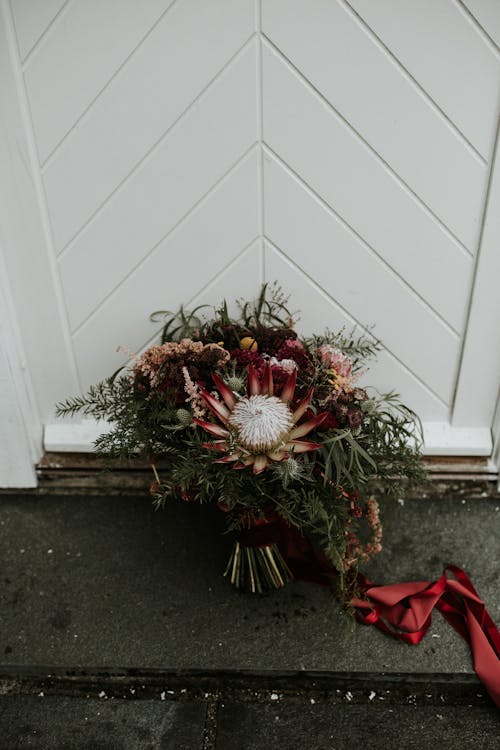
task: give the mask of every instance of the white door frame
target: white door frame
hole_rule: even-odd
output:
[[[2,248],[0,244],[0,488],[29,488],[37,486],[35,466],[43,451],[42,424],[37,411],[30,379],[21,345],[21,340],[15,319],[10,292],[8,285]]]
[[[451,426],[472,428],[487,424],[492,426],[500,382],[500,295],[498,291],[500,276],[500,122],[497,131],[478,251],[478,255],[467,324],[464,335],[464,343],[451,420]]]
[[[52,420],[53,404],[65,393],[77,392],[78,386],[66,322],[63,313],[64,307],[52,244],[50,226],[44,196],[24,83],[8,0],[0,0],[0,384],[0,487],[36,487],[35,465],[43,451],[43,424]]]

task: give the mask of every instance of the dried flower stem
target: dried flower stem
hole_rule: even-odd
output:
[[[158,474],[156,467],[154,463],[151,463],[150,465],[154,474],[156,481],[159,485],[161,485],[161,481]]]

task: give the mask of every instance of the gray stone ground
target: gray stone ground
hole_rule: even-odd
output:
[[[45,698],[28,696],[20,697],[4,697],[0,703],[1,747],[6,750],[21,748],[34,748],[42,750],[135,750],[173,748],[177,750],[192,750],[202,747],[205,707],[202,702],[175,702],[163,703],[159,701],[115,702],[94,701],[83,698],[49,696]]]
[[[231,540],[221,535],[223,516],[212,509],[179,503],[155,514],[147,497],[32,495],[0,495],[0,671],[4,676],[0,683],[0,748],[217,748],[353,748],[370,741],[373,748],[427,748],[439,742],[443,748],[469,747],[473,740],[483,748],[500,747],[498,713],[486,700],[470,701],[470,695],[484,694],[474,675],[468,647],[437,613],[430,632],[418,647],[409,647],[345,617],[329,592],[313,585],[291,584],[285,590],[261,597],[237,593],[222,576]],[[494,497],[471,500],[446,497],[383,503],[385,550],[365,571],[378,583],[438,578],[446,561],[466,568],[495,621],[500,622],[500,501]],[[99,699],[99,679],[88,693],[42,682],[51,669],[61,675],[71,671],[87,675],[113,673],[140,675],[150,669],[166,681],[137,701],[129,690],[126,702],[118,694]],[[197,693],[192,673],[187,691],[167,693],[170,677],[180,671],[218,674],[251,671],[257,681],[254,693],[232,693],[223,681]],[[293,680],[282,692],[258,688],[259,676],[318,673],[323,679],[321,694],[293,687]],[[427,683],[413,702],[411,688],[382,704],[377,675],[386,674],[398,684],[398,674],[426,676]],[[365,672],[376,676],[372,691],[368,682],[357,692],[348,688]],[[452,701],[438,698],[444,680],[454,686]],[[331,675],[332,692],[323,690]]]

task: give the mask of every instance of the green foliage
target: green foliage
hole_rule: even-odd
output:
[[[178,422],[177,409],[159,394],[153,394],[150,398],[142,397],[134,390],[130,377],[122,376],[118,378],[110,378],[91,386],[86,394],[69,398],[56,405],[56,416],[72,416],[78,413],[109,421],[112,426],[110,431],[99,436],[95,445],[98,454],[107,456],[112,459],[129,459],[140,455],[161,456],[175,452],[179,445],[178,438],[180,433],[185,432],[187,428]]]
[[[68,398],[56,405],[56,417],[73,416],[78,413],[100,419],[119,420],[124,411],[128,408],[133,400],[130,378],[123,376],[119,378],[111,377],[91,386],[86,394]]]
[[[228,344],[237,347],[241,337],[252,330],[264,327],[287,328],[293,323],[294,316],[287,307],[288,298],[275,282],[273,285],[264,284],[256,301],[250,302],[242,300],[237,303],[240,313],[238,318],[231,318],[225,299],[218,308],[205,305],[197,306],[193,311],[187,312],[182,305],[177,312],[165,311],[156,311],[150,317],[153,322],[164,321],[161,337],[161,343],[189,338],[194,340],[215,341],[224,340]],[[212,310],[212,317],[208,320],[199,314],[203,310]]]
[[[257,328],[261,326],[276,326],[285,328],[290,327],[296,315],[290,311],[288,307],[289,296],[285,295],[280,286],[275,281],[270,288],[268,283],[263,285],[259,296],[256,302],[249,302],[243,301],[239,303],[241,318],[244,327],[249,328]]]
[[[198,314],[200,310],[211,307],[207,305],[199,305],[190,312],[186,312],[182,304],[179,311],[175,313],[168,311],[157,311],[151,314],[150,319],[153,323],[159,320],[165,320],[164,326],[162,330],[161,341],[162,344],[170,341],[178,341],[184,338],[197,338],[198,334],[202,327],[202,321]]]

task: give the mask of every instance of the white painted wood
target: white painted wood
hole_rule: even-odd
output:
[[[72,131],[44,172],[44,180],[57,247],[61,250],[120,184],[241,47],[254,31],[254,1],[213,0],[209,4],[203,0],[185,0],[174,5]]]
[[[266,204],[265,227],[266,236],[295,263],[306,267],[308,275],[321,281],[321,287],[361,324],[377,323],[377,333],[384,345],[416,375],[427,384],[432,384],[432,390],[447,404],[451,398],[454,379],[454,365],[458,357],[459,343],[456,336],[408,290],[401,279],[387,269],[373,252],[295,178],[286,172],[272,157],[265,155],[264,164]],[[395,315],[401,323],[395,326]]]
[[[255,47],[251,46],[231,64],[162,142],[63,255],[59,263],[70,324],[74,331],[107,296],[228,171],[255,142],[256,102],[255,73]],[[91,286],[81,284],[91,268],[99,268]],[[106,264],[99,264],[102,257],[106,257]]]
[[[492,438],[490,429],[483,427],[453,427],[447,422],[424,423],[425,455],[456,456],[490,456],[492,451]]]
[[[489,192],[479,253],[479,257],[461,363],[452,418],[452,425],[475,427],[491,425],[500,384],[500,295],[498,291],[500,276],[500,131],[497,131],[496,153],[492,168]]]
[[[374,154],[315,92],[273,51],[265,45],[263,53],[263,85],[264,141],[314,190],[435,310],[457,331],[462,331],[466,313],[468,291],[471,281],[472,259],[412,194],[406,191]],[[454,280],[453,286],[443,295],[443,287],[448,284],[451,275]]]
[[[342,3],[317,0],[307,3],[297,0],[263,0],[263,28],[265,33],[371,146],[470,250],[474,250],[478,239],[480,217],[487,171],[483,162],[471,151],[430,102],[378,44],[369,35]]]
[[[91,418],[87,418],[77,423],[69,423],[62,420],[56,423],[46,424],[44,432],[44,447],[46,452],[81,452],[90,453],[95,452],[95,448],[94,444],[96,440],[100,435],[108,433],[112,428],[113,425],[103,420],[96,420]]]
[[[470,11],[480,25],[493,41],[500,47],[500,10],[498,0],[457,0],[462,2],[465,7]]]
[[[483,40],[457,4],[447,0],[380,0],[347,0],[348,4],[360,14],[366,23],[453,123],[485,159],[489,160],[495,133],[496,108],[500,83],[500,58]],[[500,4],[496,1],[498,16],[500,20]]]
[[[33,389],[15,317],[15,311],[8,282],[0,233],[0,487],[6,488],[35,487],[37,482],[34,466],[42,452],[42,427],[35,402]]]
[[[498,478],[498,488],[500,491],[500,392],[499,390],[495,415],[493,422],[492,435],[493,439],[492,464],[495,470],[499,473]]]
[[[65,4],[67,0],[10,0],[20,55],[23,60],[50,26],[54,19]]]
[[[84,388],[114,371],[123,361],[123,356],[114,351],[118,345],[125,345],[136,352],[156,333],[149,320],[149,313],[159,309],[177,309],[181,303],[191,304],[205,287],[221,278],[221,290],[214,302],[225,296],[232,299],[248,292],[252,296],[259,287],[260,272],[256,245],[245,257],[245,262],[238,257],[258,236],[258,204],[256,192],[258,158],[255,150],[208,195],[189,217],[177,227],[119,287],[107,298],[99,309],[74,336],[74,344],[79,370]]]
[[[316,283],[306,276],[303,270],[266,242],[265,269],[266,277],[270,279],[279,279],[285,290],[291,294],[290,303],[293,310],[300,310],[300,318],[296,329],[305,334],[320,333],[327,327],[334,331],[344,330],[348,333],[353,332],[371,334],[358,324],[348,312],[342,309],[336,300],[328,296],[322,287],[322,278]],[[397,389],[404,403],[417,411],[423,420],[431,421],[435,420],[446,421],[448,417],[448,408],[431,392],[403,365],[388,352],[384,350],[378,354],[376,361],[370,362],[368,371],[360,381],[360,385],[374,387],[382,394]],[[372,334],[377,335],[378,331],[376,327]]]
[[[40,158],[42,162],[71,128],[80,116],[170,4],[173,0],[143,0],[139,3],[134,0],[74,0],[29,61],[25,74],[26,82]]]
[[[5,270],[13,305],[12,316],[19,332],[19,347],[24,353],[26,369],[32,381],[35,401],[42,422],[52,417],[54,404],[61,392],[74,391],[78,386],[67,328],[66,316],[62,305],[44,206],[40,175],[37,171],[35,151],[19,65],[17,49],[7,3],[3,0],[0,5],[0,132],[0,239],[3,250]]]
[[[4,326],[0,324],[0,413],[2,417],[0,424],[0,488],[14,488],[35,487],[37,483],[27,428],[17,397],[17,389],[4,344],[6,336]]]
[[[491,435],[489,430],[482,428],[469,429],[453,428],[447,423],[423,423],[425,445],[423,453],[427,456],[489,456],[491,452]],[[78,424],[53,423],[46,426],[45,431],[45,450],[57,452],[94,452],[94,442],[100,435],[109,431],[111,425],[105,422],[87,419]]]

